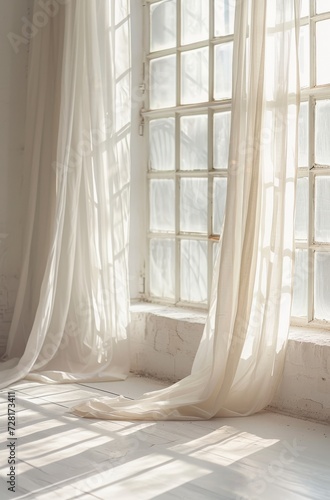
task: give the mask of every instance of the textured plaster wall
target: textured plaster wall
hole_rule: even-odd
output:
[[[130,326],[130,337],[131,367],[132,371],[143,374],[148,374],[157,378],[177,381],[190,373],[192,363],[200,341],[205,321],[205,313],[191,317],[191,312],[178,309],[169,310],[160,307],[149,305],[145,306],[135,305],[132,309],[132,320]]]
[[[277,392],[271,406],[292,413],[292,412],[298,416],[330,421],[330,331],[307,330],[303,328],[291,328],[282,383]]]
[[[137,303],[132,308],[132,318],[130,329],[131,370],[136,373],[148,375],[156,378],[169,380],[174,382],[188,375],[191,369],[194,357],[198,347],[205,323],[205,312],[193,312],[189,310],[173,309],[147,304]],[[330,422],[330,332],[307,331],[301,328],[291,328],[283,378],[282,382],[271,404],[271,408],[297,416]]]

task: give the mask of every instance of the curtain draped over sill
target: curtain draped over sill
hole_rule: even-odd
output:
[[[297,145],[296,136],[299,106],[298,52],[300,6],[298,0],[238,0],[236,4],[233,67],[233,92],[226,214],[222,239],[214,272],[210,308],[204,332],[190,375],[167,389],[148,393],[133,402],[121,398],[98,398],[77,405],[72,411],[79,416],[108,419],[205,419],[216,416],[243,416],[259,411],[271,401],[282,374],[289,326],[292,291],[292,278],[294,255],[294,214],[297,159]]]
[[[126,332],[129,308],[127,255],[128,247],[130,104],[129,0],[72,0],[57,3],[58,9],[31,40],[28,83],[28,101],[26,119],[25,164],[26,176],[29,181],[29,201],[27,207],[26,230],[20,282],[5,358],[0,365],[1,386],[6,386],[24,377],[42,382],[62,382],[125,379],[129,368]],[[36,18],[40,5],[36,0],[33,13]]]

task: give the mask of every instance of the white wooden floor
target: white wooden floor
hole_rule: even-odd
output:
[[[0,500],[14,498],[55,500],[84,499],[129,500],[133,499],[196,500],[219,499],[254,500],[330,499],[330,427],[268,412],[245,418],[217,419],[199,422],[116,422],[82,419],[70,415],[67,409],[78,401],[100,394],[121,394],[134,398],[147,391],[160,388],[162,384],[149,379],[131,377],[126,382],[66,385],[42,385],[26,381],[15,384],[10,389],[16,391],[17,416],[17,437],[16,456],[18,460],[16,493],[7,491],[6,476],[8,472],[7,390],[1,392]]]

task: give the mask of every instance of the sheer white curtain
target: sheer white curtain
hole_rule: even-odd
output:
[[[28,84],[28,102],[26,122],[25,161],[26,176],[29,181],[29,201],[27,207],[25,244],[20,283],[5,359],[0,364],[1,385],[5,386],[23,377],[50,382],[121,379],[126,377],[129,368],[126,332],[129,308],[127,256],[128,246],[130,94],[129,0],[62,0],[31,41]],[[39,2],[35,1],[33,18],[38,19]]]
[[[299,104],[298,49],[300,0],[239,0],[236,7],[233,70],[233,99],[229,161],[229,179],[224,230],[213,279],[213,289],[208,319],[190,376],[164,390],[147,394],[135,401],[105,398],[96,399],[81,403],[72,410],[76,415],[108,419],[202,419],[217,416],[231,416],[248,415],[264,408],[271,400],[282,373],[290,316],[292,285],[294,212],[297,156],[296,135]]]

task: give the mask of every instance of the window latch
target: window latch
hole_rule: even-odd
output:
[[[144,130],[145,122],[143,114],[145,110],[144,108],[141,108],[140,113],[140,117],[139,130],[139,134],[140,136],[144,136]]]

